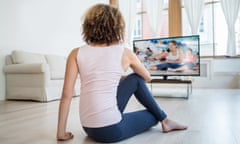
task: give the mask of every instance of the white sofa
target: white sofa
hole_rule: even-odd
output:
[[[6,64],[3,69],[5,73],[6,79],[6,99],[23,100],[32,100],[36,101],[45,102],[60,99],[62,91],[66,62],[66,58],[62,56],[54,55],[46,55],[27,52],[23,51],[15,50],[11,54],[6,56]],[[76,83],[75,91],[74,92],[74,96],[80,95],[80,80],[78,79]]]

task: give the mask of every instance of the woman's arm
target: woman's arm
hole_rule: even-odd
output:
[[[73,50],[68,57],[67,62],[65,74],[64,83],[62,92],[62,96],[60,101],[59,110],[58,121],[57,136],[57,140],[63,141],[66,140],[72,139],[73,137],[72,133],[68,132],[66,132],[66,128],[68,115],[74,89],[78,73],[78,68],[76,60],[78,50],[77,48]]]
[[[164,52],[160,54],[159,53],[158,60],[165,59],[166,59],[167,55],[168,57],[168,52]]]
[[[193,54],[193,60],[194,64],[197,64],[197,55]]]
[[[133,52],[126,48],[125,48],[124,52],[123,63],[123,67],[125,70],[130,66],[133,70],[136,73],[142,77],[143,77],[146,82],[147,82],[151,81],[151,77],[149,73],[146,68],[145,68],[137,57]]]

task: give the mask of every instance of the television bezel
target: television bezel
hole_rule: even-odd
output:
[[[167,77],[182,76],[186,76],[184,77],[191,76],[200,76],[201,69],[200,62],[200,36],[198,35],[189,35],[185,36],[181,36],[167,37],[156,38],[144,39],[133,40],[133,51],[134,53],[135,44],[136,42],[141,41],[157,40],[173,39],[173,40],[178,38],[182,38],[197,37],[198,41],[198,55],[199,69],[199,73],[197,74],[183,74],[179,73],[179,74],[177,73],[173,75],[169,74],[151,74],[149,70],[148,70],[151,76],[152,77],[156,77],[160,76],[165,78],[163,79],[167,79]]]

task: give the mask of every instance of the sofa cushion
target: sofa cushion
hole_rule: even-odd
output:
[[[13,60],[11,55],[7,55],[5,60],[5,64],[8,65],[9,65],[13,64]]]
[[[64,56],[52,55],[45,55],[48,65],[49,64],[51,76],[51,79],[62,79],[64,78],[66,63],[66,58]]]
[[[23,51],[16,50],[12,52],[12,59],[14,64],[25,64],[40,63],[46,63],[46,59],[45,59],[44,55],[32,53]]]

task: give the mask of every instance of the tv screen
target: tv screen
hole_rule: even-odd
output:
[[[200,66],[199,43],[199,35],[194,35],[192,36],[171,37],[165,38],[148,39],[138,40],[134,40],[133,43],[134,52],[142,63],[147,69],[150,72],[151,76],[200,76]]]

